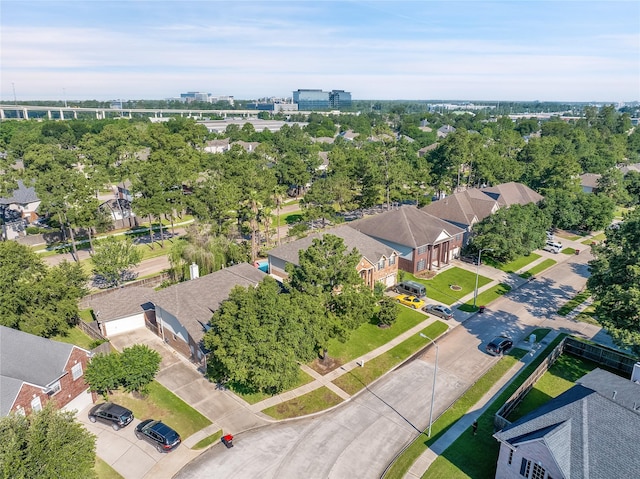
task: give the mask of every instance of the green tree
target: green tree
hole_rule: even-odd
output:
[[[14,413],[0,419],[0,472],[4,478],[21,479],[84,479],[96,477],[93,469],[95,461],[95,437],[84,428],[75,418],[73,412],[56,410],[52,400],[39,411],[26,416]]]
[[[153,381],[154,377],[158,373],[161,361],[161,357],[159,353],[145,345],[141,344],[137,344],[123,350],[120,359],[122,367],[122,385],[127,392],[131,392],[135,391],[145,393],[149,384]]]
[[[108,394],[116,390],[122,385],[124,374],[120,354],[114,353],[109,354],[98,354],[92,357],[85,371],[85,379],[91,391],[93,391],[103,395],[105,401]]]
[[[139,264],[142,258],[142,254],[135,246],[130,239],[120,240],[114,237],[107,237],[97,245],[94,254],[91,259],[94,266],[94,273],[104,279],[107,286],[117,286],[122,282],[125,274],[129,269]]]
[[[388,297],[383,297],[379,304],[379,309],[377,313],[378,326],[390,326],[394,324],[397,318],[399,311],[399,306],[392,298]]]
[[[595,312],[597,320],[606,328],[616,342],[622,347],[632,349],[636,354],[640,354],[640,211],[636,210],[616,227],[607,229],[606,233],[607,237],[606,241],[591,248],[595,258],[589,264],[591,273],[587,285],[595,300],[596,308]]]

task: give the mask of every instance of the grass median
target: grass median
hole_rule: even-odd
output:
[[[298,417],[310,414],[324,410],[334,406],[342,402],[342,398],[325,386],[321,387],[301,396],[265,409],[262,412],[276,419],[284,419]]]
[[[417,333],[386,352],[365,363],[364,366],[349,371],[332,382],[351,395],[355,394],[400,363],[405,360],[425,346],[427,341]],[[442,334],[448,329],[448,325],[440,321],[436,321],[420,332],[430,338],[435,339]]]
[[[566,316],[578,306],[586,301],[591,295],[589,291],[585,289],[585,290],[579,293],[566,303],[557,311],[560,316]]]
[[[457,307],[459,310],[467,312],[474,312],[479,310],[479,306],[486,306],[501,296],[507,293],[511,290],[511,286],[504,283],[500,283],[479,294],[476,299],[476,307],[473,303],[473,299]]]
[[[521,278],[528,279],[541,272],[558,263],[554,260],[549,258],[544,260],[535,266],[519,275]]]

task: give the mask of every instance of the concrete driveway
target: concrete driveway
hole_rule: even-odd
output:
[[[121,475],[124,479],[140,479],[146,477],[169,477],[185,464],[198,455],[182,445],[169,453],[160,453],[150,444],[135,437],[135,427],[141,422],[139,418],[134,419],[131,424],[118,431],[114,431],[111,426],[100,422],[92,423],[88,420],[88,412],[91,406],[77,414],[78,420],[92,433],[96,436],[96,454]],[[164,475],[153,472],[164,469],[173,469],[172,473]],[[172,464],[178,464],[178,466],[164,467],[163,463]]]

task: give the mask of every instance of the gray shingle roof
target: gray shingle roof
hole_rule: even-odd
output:
[[[18,189],[14,190],[12,196],[8,198],[0,198],[0,204],[10,205],[11,204],[17,204],[24,205],[40,201],[37,195],[33,186],[27,187],[22,180],[17,180]]]
[[[140,313],[144,310],[149,309],[148,304],[152,301],[156,293],[152,288],[138,287],[128,287],[124,288],[120,288],[105,294],[83,300],[81,304],[82,308],[92,308],[100,321],[109,321],[127,317]]]
[[[229,294],[235,286],[249,287],[254,286],[263,280],[267,275],[258,269],[246,263],[241,263],[198,278],[171,286],[156,293],[153,300],[154,304],[176,317],[187,330],[194,341],[200,342],[204,335],[205,327],[209,322],[213,314],[224,300],[228,299]]]
[[[73,349],[76,346],[40,337],[0,325],[0,417],[8,414],[23,383],[26,382],[43,388],[55,381],[63,375],[65,367]]]
[[[600,178],[601,180],[602,175],[598,174],[588,173],[580,175],[580,183],[582,187],[597,188]]]
[[[464,232],[464,230],[438,218],[421,209],[411,206],[402,206],[401,208],[352,222],[348,226],[369,236],[400,245],[415,248],[420,246],[440,243],[444,237],[451,237]]]
[[[640,385],[601,370],[593,376],[588,375],[579,381],[605,389],[616,388],[623,392],[614,400],[613,395],[603,394],[580,383],[494,435],[497,439],[518,447],[528,441],[541,441],[546,445],[567,478],[578,479],[587,478],[636,477],[640,468],[640,456],[637,451],[640,440],[640,411],[626,405],[627,398],[633,395],[640,406]]]
[[[364,257],[375,265],[382,257],[388,258],[395,252],[392,248],[346,225],[342,225],[337,227],[329,229],[321,233],[315,233],[295,241],[280,246],[273,249],[268,253],[270,257],[278,258],[298,266],[299,256],[299,252],[308,248],[316,238],[320,238],[326,234],[330,234],[342,238],[349,252],[354,248]]]
[[[501,206],[510,206],[514,204],[518,204],[523,205],[531,203],[537,203],[545,198],[524,184],[513,182],[509,182],[490,187],[484,188],[480,190],[486,194],[497,193],[498,195],[497,200]]]

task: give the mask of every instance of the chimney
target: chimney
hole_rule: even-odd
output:
[[[199,268],[198,266],[194,261],[189,267],[190,274],[190,278],[191,280],[199,278]]]
[[[617,391],[615,390],[613,391],[612,400],[615,400],[617,393]]]

